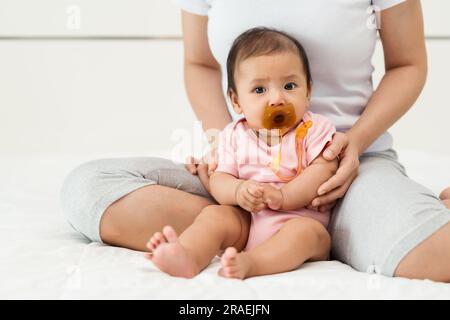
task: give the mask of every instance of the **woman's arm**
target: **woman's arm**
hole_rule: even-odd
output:
[[[197,15],[182,11],[182,21],[184,52],[184,75],[185,85],[188,97],[194,111],[199,121],[201,121],[204,130],[213,129],[222,130],[232,120],[227,107],[225,98],[222,89],[220,66],[212,55],[209,45],[207,35],[207,29],[208,17]]]
[[[320,210],[324,211],[333,206],[336,200],[343,197],[358,173],[359,157],[379,136],[387,130],[410,109],[420,94],[425,84],[427,73],[427,57],[424,37],[423,20],[420,0],[409,0],[403,3],[381,12],[381,23],[380,36],[383,46],[385,61],[385,75],[369,101],[362,115],[350,130],[345,134],[339,133],[335,135],[333,142],[324,153],[324,157],[330,160],[340,155],[340,166],[336,174],[319,188],[319,196],[312,202],[312,206],[320,206]]]
[[[419,0],[408,0],[406,2],[381,12],[381,23],[380,36],[383,46],[386,72],[378,87],[369,101],[367,106],[359,119],[347,133],[351,142],[355,143],[361,155],[382,133],[387,130],[410,109],[420,94],[425,84],[427,72],[427,61],[421,5]]]

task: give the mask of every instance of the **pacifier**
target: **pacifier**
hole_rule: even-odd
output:
[[[289,103],[278,106],[274,107],[270,106],[266,106],[264,110],[263,121],[263,127],[268,130],[277,129],[286,129],[292,126],[296,123],[296,117],[295,110],[293,104]]]
[[[274,173],[284,182],[288,182],[298,176],[302,171],[302,146],[303,140],[306,136],[309,130],[313,125],[312,121],[303,122],[295,129],[295,146],[298,160],[296,172],[293,176],[285,176],[281,174],[280,169],[282,158],[282,141],[284,132],[294,125],[296,123],[297,119],[293,104],[289,103],[274,107],[266,106],[264,111],[263,120],[263,127],[268,130],[279,129],[281,142],[280,140],[278,153],[272,157],[271,168]]]

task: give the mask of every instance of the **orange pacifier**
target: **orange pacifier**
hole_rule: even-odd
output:
[[[295,124],[296,120],[296,116],[295,111],[293,104],[287,104],[274,107],[268,106],[265,107],[263,118],[263,127],[268,130],[277,129],[286,129],[290,127]]]
[[[306,136],[309,129],[313,125],[312,121],[303,122],[299,124],[295,131],[295,142],[297,156],[298,160],[297,171],[295,175],[289,177],[285,176],[280,173],[280,166],[282,158],[282,140],[284,132],[294,125],[297,120],[294,107],[292,104],[286,104],[276,107],[266,106],[263,118],[263,127],[269,130],[276,129],[280,129],[280,138],[278,154],[273,157],[271,165],[272,171],[284,182],[289,182],[300,174],[302,170],[302,150],[303,140]]]

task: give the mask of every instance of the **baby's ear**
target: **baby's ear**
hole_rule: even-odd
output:
[[[238,114],[241,114],[242,112],[242,108],[240,107],[237,94],[231,89],[228,90],[228,95],[233,106],[234,111]]]
[[[310,82],[308,88],[307,97],[310,101],[311,97],[313,86],[312,82]]]

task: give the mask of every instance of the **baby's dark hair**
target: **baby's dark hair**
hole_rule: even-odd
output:
[[[236,66],[242,61],[251,57],[280,53],[288,51],[298,53],[303,65],[306,77],[308,89],[309,91],[311,88],[312,78],[310,68],[309,61],[305,50],[298,40],[286,33],[275,29],[263,27],[258,27],[247,30],[235,39],[228,55],[227,64],[228,90],[232,89],[235,94],[237,94],[237,92],[234,75],[235,77]]]

